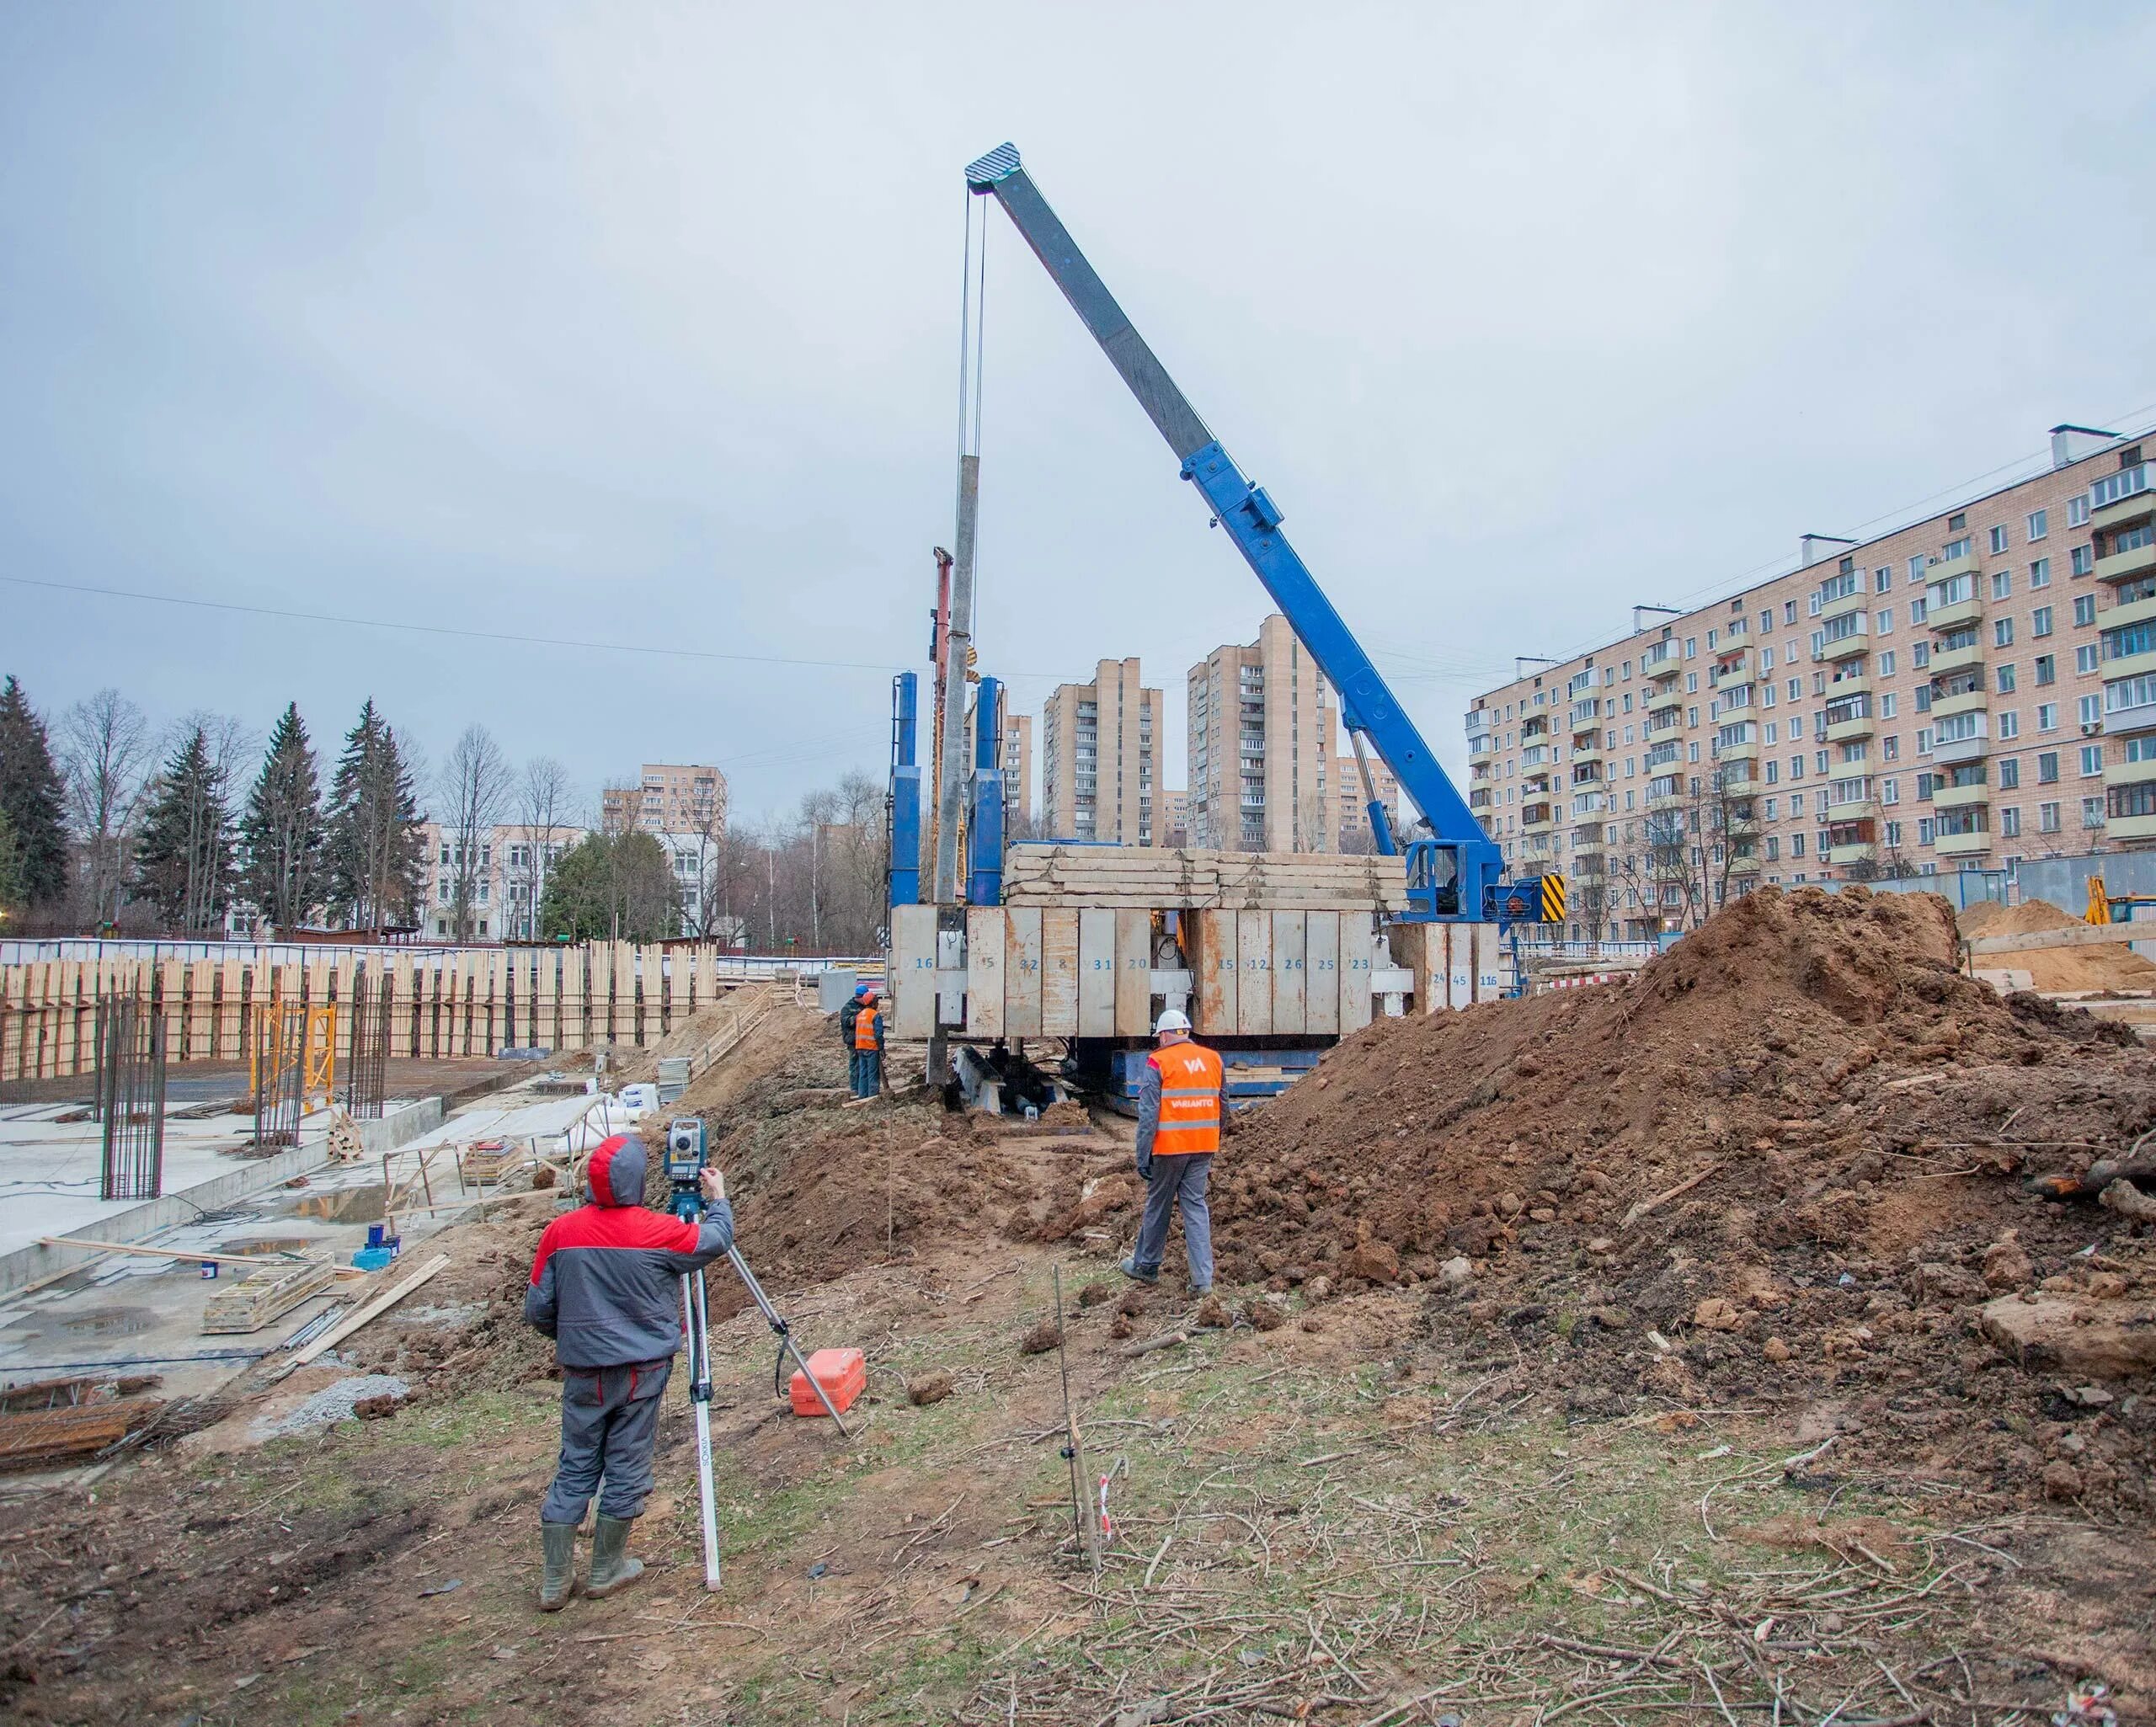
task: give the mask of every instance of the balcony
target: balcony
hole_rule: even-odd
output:
[[[1665,785],[1657,790],[1658,782],[1651,782],[1646,798],[1646,807],[1651,812],[1675,808],[1683,803],[1685,795],[1680,785]]]
[[[1981,829],[1972,832],[1938,834],[1935,841],[1936,851],[1941,857],[1961,857],[1979,855],[1990,850],[1993,837],[1989,831]]]
[[[1598,734],[1594,734],[1593,739],[1585,747],[1575,743],[1569,759],[1574,765],[1586,765],[1599,763],[1604,758],[1604,749]]]
[[[2156,671],[2156,647],[2101,660],[2101,675],[2107,682],[2142,676]]]
[[[1750,648],[1743,648],[1733,653],[1725,652],[1717,660],[1710,674],[1710,683],[1717,685],[1735,682],[1748,681],[1755,674],[1755,656]]]
[[[1732,875],[1748,876],[1757,875],[1761,866],[1760,858],[1754,853],[1747,851],[1737,855],[1732,858],[1730,866]]]
[[[1877,856],[1878,848],[1875,842],[1862,841],[1831,845],[1822,861],[1833,866],[1844,866],[1875,861]]]
[[[1963,575],[1973,578],[1978,572],[1979,563],[1972,540],[1967,551],[1952,558],[1943,558],[1927,566],[1923,573],[1927,584],[1945,582]]]
[[[2133,735],[2156,730],[2156,702],[2145,702],[2133,706],[2113,708],[2107,706],[2102,721],[2105,735]]]
[[[1979,779],[1960,784],[1942,784],[1934,782],[1933,802],[1935,808],[1956,808],[1988,804],[1991,789],[1987,781]]]
[[[1831,744],[1848,740],[1868,738],[1875,735],[1877,722],[1873,716],[1866,713],[1828,722],[1824,733],[1824,740]]]
[[[1814,658],[1831,662],[1848,659],[1868,653],[1870,648],[1865,615],[1860,612],[1854,615],[1854,621],[1860,626],[1841,637],[1825,640]]]
[[[1983,608],[1981,594],[1974,591],[1973,585],[1969,598],[1927,607],[1926,627],[1936,633],[1980,621]]]
[[[1546,834],[1553,828],[1554,807],[1547,802],[1524,807],[1522,813],[1521,831],[1527,834]]]
[[[2100,628],[2110,629],[2156,620],[2156,594],[2115,606],[2099,614],[2098,623]]]
[[[1825,698],[1831,702],[1845,697],[1871,693],[1871,681],[1867,670],[1862,668],[1853,668],[1829,678]]]
[[[2103,771],[2103,783],[2106,787],[2144,783],[2156,780],[2156,754],[2145,760],[2106,763]]]
[[[1675,668],[1678,662],[1677,645],[1672,641],[1662,641],[1649,648],[1642,655],[1641,662],[1642,675],[1652,678]]]
[[[1717,748],[1717,760],[1725,765],[1732,767],[1739,764],[1745,764],[1757,760],[1760,747],[1756,737],[1732,743],[1720,744]]]
[[[1490,787],[1484,786],[1471,788],[1469,796],[1470,808],[1478,813],[1488,810],[1492,804],[1492,792]]]
[[[2156,487],[2152,487],[2147,463],[2101,477],[2091,489],[2092,512],[2089,525],[2100,533],[2148,516],[2156,509]]]
[[[1936,675],[1965,669],[1983,664],[1985,651],[1980,642],[1966,647],[1946,649],[1935,649],[1930,656],[1929,669]]]
[[[2156,570],[2156,540],[2152,540],[2127,550],[2097,557],[2095,563],[2095,573],[2098,579],[2111,583],[2121,582]]]
[[[1860,578],[1852,593],[1823,603],[1817,617],[1822,622],[1866,609],[1869,596]]]
[[[1935,761],[1943,766],[1983,760],[1987,754],[1989,743],[1988,716],[1978,714],[1977,728],[1972,735],[1945,738],[1935,738],[1932,754]],[[2152,707],[2152,724],[2156,724],[2156,707]]]
[[[2113,816],[2108,818],[2106,831],[2110,838],[2119,842],[2127,842],[2156,840],[2156,813],[2135,816]]]
[[[1682,706],[1684,696],[1675,681],[1672,680],[1666,686],[1649,691],[1645,699],[1646,708],[1650,714]]]
[[[1929,712],[1935,720],[1962,713],[1983,711],[1987,706],[1988,692],[1980,688],[1951,695],[1934,696]]]

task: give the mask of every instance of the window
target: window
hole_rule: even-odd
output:
[[[1765,743],[1771,745],[1779,742],[1777,724],[1770,722],[1766,723],[1764,739]]]
[[[2098,665],[2098,651],[2095,643],[2084,643],[2076,648],[2076,671],[2080,674],[2095,673]]]
[[[2036,722],[2039,733],[2055,731],[2057,728],[2057,705],[2054,703],[2044,703],[2038,706],[2036,711]]]
[[[1890,848],[1898,848],[1903,842],[1903,824],[1897,820],[1890,820],[1885,824],[1886,842]]]
[[[1925,560],[1920,553],[1911,557],[1907,560],[1908,581],[1912,584],[1920,583],[1924,579]]]
[[[2003,553],[2009,549],[2009,530],[2004,525],[1994,525],[1989,530],[1989,549],[1991,553],[1995,555]]]
[[[1922,845],[1933,845],[1935,824],[1935,818],[1919,818],[1918,824],[1919,844]]]
[[[1913,626],[1925,623],[1928,618],[1929,599],[1924,597],[1913,597],[1910,602],[1910,612]]]
[[[1785,626],[1792,626],[1796,620],[1796,606],[1794,600],[1784,602],[1783,610],[1783,622]]]
[[[1930,648],[1929,642],[1919,641],[1912,645],[1912,664],[1914,669],[1922,670],[1927,669],[1929,663]]]
[[[1789,777],[1792,781],[1800,780],[1804,776],[1805,766],[1805,757],[1798,753],[1789,759]],[[1801,808],[1801,800],[1793,802],[1793,808]]]
[[[1973,541],[1969,536],[1963,535],[1945,544],[1942,549],[1942,561],[1950,564],[1973,556]]]
[[[1915,711],[1919,713],[1929,712],[1931,704],[1931,689],[1929,684],[1919,685],[1915,690]]]
[[[1995,688],[1999,693],[2011,693],[2015,690],[2017,685],[2017,669],[2013,662],[1999,664],[1995,669],[1996,679]]]
[[[1790,717],[1787,722],[1787,735],[1793,741],[1801,740],[1804,734],[1804,717],[1801,714]]]
[[[1758,615],[1758,629],[1763,635],[1771,631],[1774,626],[1774,615],[1770,608],[1761,611]]]
[[[1878,656],[1878,669],[1881,677],[1890,677],[1895,674],[1897,661],[1896,651],[1887,649]]]
[[[1829,754],[1827,750],[1822,749],[1816,752],[1814,757],[1814,770],[1822,776],[1828,772],[1829,765]]]
[[[2050,564],[2048,558],[2041,558],[2032,562],[2029,567],[2029,585],[2032,590],[2048,587],[2051,582]]]
[[[2059,757],[2056,751],[2041,752],[2037,757],[2039,784],[2056,784],[2059,778]]]
[[[1801,832],[1790,836],[1790,854],[1792,858],[1801,858],[1805,856],[1806,835]]]
[[[2076,626],[2092,626],[2095,622],[2096,612],[2095,596],[2091,594],[2074,596],[2073,605],[2073,621]]]
[[[2013,711],[2004,711],[1999,715],[1998,737],[2003,740],[2009,740],[2019,736],[2018,713]]]
[[[2010,572],[1999,570],[1991,575],[1991,596],[1993,600],[2004,600],[2010,596]]]
[[[1880,715],[1882,719],[1892,719],[1896,717],[1897,711],[1897,695],[1889,691],[1880,697]]]
[[[2009,617],[1996,620],[1994,623],[1994,645],[2002,648],[2014,644],[2014,621]]]
[[[2082,745],[2079,753],[2079,771],[2084,777],[2100,775],[2103,765],[2103,746],[2100,744]]]
[[[2070,552],[2070,572],[2075,577],[2085,576],[2093,573],[2095,558],[2092,548],[2086,545],[2073,547]]]
[[[2081,800],[2083,825],[2087,828],[2102,827],[2105,824],[2105,799],[2100,797],[2087,797]]]
[[[1898,760],[1899,735],[1889,733],[1883,738],[1881,746],[1882,758],[1887,760]]]
[[[1686,674],[1686,690],[1688,694],[1696,692],[1698,688],[1698,674],[1695,671]]]
[[[1768,835],[1764,842],[1765,850],[1764,856],[1766,860],[1769,861],[1778,861],[1780,855],[1780,843],[1778,836]]]
[[[2034,661],[2035,680],[2038,687],[2051,685],[2056,682],[2056,656],[2052,654],[2036,655]]]
[[[1780,776],[1780,765],[1777,760],[1770,759],[1765,762],[1765,782],[1769,785],[1778,783]]]
[[[1764,819],[1770,821],[1776,819],[1778,815],[1777,805],[1779,802],[1776,798],[1770,797],[1764,799]]]
[[[2035,608],[2031,616],[2032,635],[2040,638],[2053,634],[2053,609],[2048,605]]]
[[[1697,658],[1698,645],[1696,637],[1687,637],[1684,643],[1684,658],[1687,659]]]
[[[1710,652],[1717,645],[1718,637],[1718,631],[1713,628],[1710,628],[1707,632],[1706,642],[1707,648]]]
[[[2047,510],[2039,509],[2030,514],[2026,519],[2026,538],[2031,541],[2041,541],[2047,535]]]
[[[1895,776],[1886,776],[1880,781],[1880,793],[1882,804],[1894,804],[1899,802],[1898,778]]]
[[[2100,723],[2102,714],[2102,698],[2095,694],[2079,697],[2077,705],[2079,722],[2085,728],[2093,728]]]
[[[1878,610],[1876,619],[1876,632],[1879,634],[1891,633],[1894,626],[1894,610],[1890,607]]]
[[[1802,699],[1802,680],[1801,677],[1790,677],[1786,683],[1786,698],[1792,701]]]
[[[2011,840],[2020,837],[2021,829],[2020,812],[2018,808],[2006,808],[1999,812],[2000,824],[1999,830],[2002,838]]]
[[[2068,500],[2068,516],[2070,527],[2086,526],[2090,518],[2090,506],[2088,495],[2084,493]]]
[[[2156,733],[2129,737],[2124,740],[2123,760],[2130,763],[2148,760],[2156,760]]]
[[[1892,572],[1890,568],[1882,567],[1874,571],[1874,592],[1879,594],[1885,594],[1891,591],[1892,581]]]

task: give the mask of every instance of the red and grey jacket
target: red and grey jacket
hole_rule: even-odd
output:
[[[525,1316],[537,1330],[556,1340],[558,1361],[564,1367],[588,1369],[657,1361],[670,1357],[682,1346],[682,1321],[679,1279],[725,1254],[733,1242],[733,1213],[723,1198],[710,1205],[699,1225],[642,1206],[647,1150],[638,1137],[615,1134],[594,1150],[588,1168],[589,1203],[550,1223],[541,1238],[525,1300]]]

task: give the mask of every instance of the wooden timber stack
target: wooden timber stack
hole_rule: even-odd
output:
[[[1004,901],[1007,906],[1096,907],[1116,909],[1318,910],[1399,913],[1407,906],[1404,862],[1401,858],[1317,854],[1022,845],[1009,849],[1004,872]]]

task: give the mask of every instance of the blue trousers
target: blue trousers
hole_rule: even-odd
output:
[[[875,1051],[850,1051],[850,1082],[852,1093],[856,1097],[869,1097],[878,1095],[880,1090],[881,1054]]]
[[[670,1378],[672,1360],[596,1369],[563,1367],[562,1444],[557,1473],[541,1511],[542,1522],[579,1524],[595,1491],[601,1515],[626,1521],[639,1516],[653,1485],[653,1460],[661,1395]]]
[[[1137,1270],[1157,1273],[1164,1255],[1172,1215],[1180,1207],[1190,1282],[1194,1288],[1209,1287],[1214,1277],[1207,1192],[1213,1154],[1156,1155],[1150,1159],[1146,1201],[1133,1259]]]

